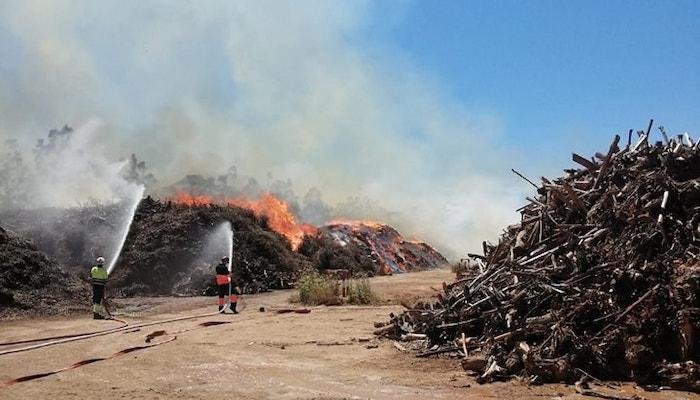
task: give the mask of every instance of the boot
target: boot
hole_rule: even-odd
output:
[[[224,308],[224,306],[220,305],[218,307],[218,311],[221,312],[222,312],[222,311]]]
[[[237,303],[233,302],[234,303],[230,303],[230,308],[233,314],[238,314],[238,311],[236,309]]]
[[[96,313],[94,312],[93,315],[93,319],[100,320],[106,319],[101,315],[102,314]]]

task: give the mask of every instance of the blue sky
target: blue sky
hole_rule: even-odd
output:
[[[368,37],[379,37],[387,41],[384,45],[399,48],[416,64],[437,76],[446,91],[468,107],[478,110],[490,110],[498,115],[505,124],[504,139],[520,143],[530,156],[551,155],[556,166],[567,165],[571,149],[587,154],[605,148],[614,133],[625,132],[630,128],[643,129],[652,116],[672,132],[685,131],[700,135],[700,4],[696,1],[454,1],[438,0],[403,4],[380,2],[378,11],[368,26]],[[553,165],[543,164],[538,167],[522,166],[538,173],[551,172]]]
[[[165,185],[191,174],[217,175],[234,165],[240,173],[265,182],[289,179],[299,200],[314,187],[341,217],[380,219],[392,224],[408,235],[417,234],[454,256],[479,249],[483,239],[493,240],[506,225],[518,219],[517,209],[532,189],[509,171],[513,167],[530,177],[561,176],[561,170],[572,166],[571,150],[586,156],[606,149],[614,134],[645,128],[650,117],[673,133],[688,132],[700,138],[700,78],[696,71],[700,62],[700,1],[401,1],[257,0],[253,1],[77,0],[7,0],[0,3],[0,147],[8,138],[18,138],[29,156],[36,139],[55,126],[84,127],[83,150],[107,163],[135,152]],[[80,174],[70,174],[80,182],[50,181],[50,185],[100,187]],[[104,193],[77,193],[81,197],[100,198]]]

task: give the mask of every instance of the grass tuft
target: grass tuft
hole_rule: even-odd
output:
[[[298,281],[296,286],[298,290],[299,300],[302,304],[309,305],[338,305],[342,303],[339,295],[337,281],[325,278],[315,271],[304,272]]]
[[[349,284],[348,289],[348,304],[361,305],[374,304],[378,302],[378,297],[373,291],[368,278],[365,278],[352,280]]]

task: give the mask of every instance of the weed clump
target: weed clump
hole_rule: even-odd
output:
[[[348,290],[348,296],[347,303],[355,305],[362,305],[375,304],[378,300],[377,295],[373,291],[369,279],[365,278],[353,280],[349,283]]]
[[[309,305],[338,305],[342,303],[339,293],[337,282],[322,276],[317,271],[306,271],[301,276],[297,282],[297,288],[299,296],[299,300],[302,304]]]

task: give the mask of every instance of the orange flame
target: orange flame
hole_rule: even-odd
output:
[[[263,215],[267,217],[269,225],[272,229],[286,237],[290,242],[295,250],[300,245],[305,234],[314,234],[318,230],[314,226],[297,222],[295,216],[289,209],[288,204],[284,201],[269,193],[265,193],[255,201],[241,197],[234,199],[230,203],[234,205],[252,210],[257,215]]]
[[[183,191],[178,190],[175,195],[171,198],[169,200],[176,203],[181,204],[193,206],[200,206],[212,204],[217,203],[211,196],[203,195],[192,195]]]
[[[287,203],[270,193],[265,193],[256,200],[251,200],[245,197],[229,198],[217,198],[205,195],[194,195],[181,191],[177,191],[175,195],[170,200],[177,203],[193,206],[200,206],[212,204],[228,204],[252,210],[255,215],[267,217],[270,228],[286,237],[290,241],[292,248],[296,250],[301,243],[305,234],[316,234],[317,228],[311,225],[302,223],[298,223],[294,214],[290,211]]]

